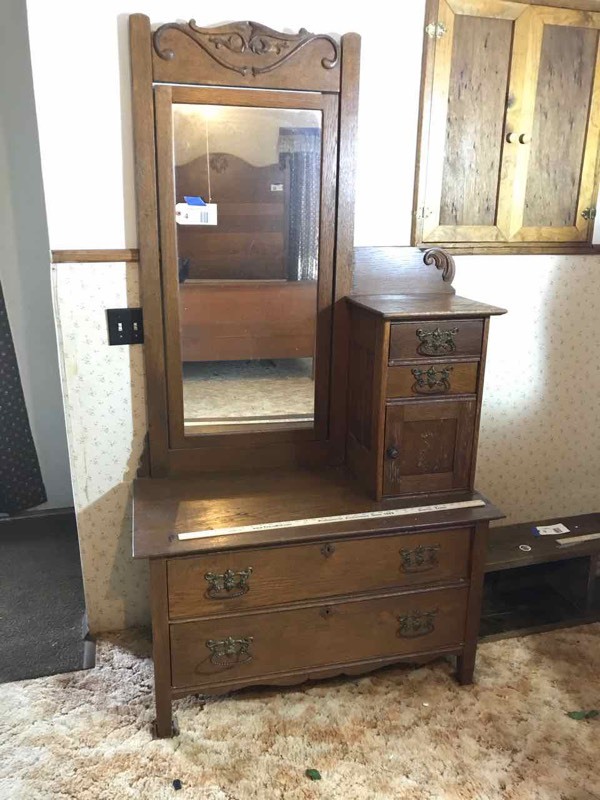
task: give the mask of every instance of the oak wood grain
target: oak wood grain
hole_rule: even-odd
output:
[[[467,579],[469,571],[470,528],[384,536],[361,539],[334,539],[321,543],[210,554],[188,558],[171,559],[168,563],[169,611],[171,620],[245,611],[317,598],[323,598]],[[238,573],[252,569],[246,584],[247,592],[237,595],[235,589],[218,591],[210,596],[206,573],[222,575],[228,570]],[[416,563],[419,557],[424,563]]]
[[[333,601],[300,609],[212,618],[206,621],[184,622],[170,625],[173,666],[173,687],[178,688],[213,682],[225,673],[228,678],[275,674],[294,668],[318,667],[341,661],[352,661],[377,657],[400,656],[404,653],[459,645],[463,642],[466,617],[467,588],[451,588],[398,594],[361,600]],[[211,651],[206,642],[228,638],[252,638],[248,650],[250,658],[243,663],[221,665],[211,661]],[[402,617],[420,614],[433,614],[432,628],[419,636],[402,635]]]
[[[434,395],[476,394],[477,387],[478,362],[463,363],[435,362],[430,361],[425,363],[421,362],[412,366],[392,366],[387,370],[386,398],[428,397]],[[431,370],[431,382],[437,381],[436,385],[429,386],[427,380],[427,370]],[[421,384],[413,370],[418,370],[426,375],[421,375]],[[447,372],[446,382],[442,381],[444,371]]]
[[[139,261],[139,249],[120,249],[54,250],[51,251],[52,263],[133,263]]]
[[[274,470],[253,468],[240,473],[223,471],[182,478],[154,479],[141,478],[134,481],[134,557],[140,558],[194,554],[286,543],[291,544],[319,540],[326,541],[342,534],[346,536],[389,531],[423,530],[467,526],[476,521],[501,518],[502,514],[488,501],[480,507],[376,519],[354,520],[341,523],[226,535],[219,535],[219,529],[246,525],[375,511],[393,508],[410,508],[421,503],[399,497],[376,501],[366,495],[361,485],[343,468]],[[440,495],[435,498],[436,503],[481,499],[480,493],[466,492],[460,494]],[[202,539],[179,541],[176,534],[201,530],[214,530],[214,535]]]
[[[427,493],[469,488],[472,451],[475,428],[476,403],[474,399],[455,400],[446,399],[406,401],[387,405],[386,421],[383,495]]]
[[[483,320],[463,319],[452,321],[442,320],[429,322],[425,321],[416,323],[408,322],[396,322],[391,324],[391,330],[389,356],[390,364],[405,360],[442,359],[446,360],[453,357],[480,357],[484,324]],[[425,348],[428,340],[423,338],[427,334],[432,334],[438,330],[450,336],[454,346],[452,350],[450,344],[440,349],[439,356],[435,356]]]

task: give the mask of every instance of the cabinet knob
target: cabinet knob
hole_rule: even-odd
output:
[[[519,142],[522,144],[526,144],[530,143],[532,138],[530,134],[529,134],[524,133],[519,136]]]
[[[398,449],[393,446],[391,446],[387,448],[386,453],[387,457],[393,460],[398,458],[400,453]]]
[[[517,139],[517,135],[513,132],[510,132],[506,134],[506,139],[507,143],[511,144],[516,143]]]

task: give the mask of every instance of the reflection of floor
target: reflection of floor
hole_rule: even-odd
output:
[[[314,383],[311,377],[312,359],[294,359],[218,362],[187,362],[183,364],[184,387],[184,416],[186,423],[209,420],[249,418],[296,417],[312,417],[314,406]]]

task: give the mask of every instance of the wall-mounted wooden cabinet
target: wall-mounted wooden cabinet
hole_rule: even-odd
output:
[[[432,0],[427,7],[420,136],[414,216],[413,239],[415,244],[441,243],[450,248],[484,247],[504,250],[517,248],[553,251],[589,247],[592,237],[598,188],[598,153],[600,138],[600,66],[599,49],[600,13],[498,0]]]

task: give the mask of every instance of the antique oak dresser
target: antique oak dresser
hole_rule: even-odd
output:
[[[473,679],[488,525],[503,514],[475,490],[474,478],[489,320],[504,310],[455,296],[453,259],[438,249],[353,247],[353,204],[360,37],[281,33],[249,21],[213,28],[171,22],[152,30],[147,16],[131,16],[130,31],[141,287],[144,316],[148,439],[144,463],[134,484],[133,555],[149,561],[157,737],[173,736],[172,700],[187,695],[220,693],[251,685],[282,685],[340,674],[359,674],[393,662],[420,662],[439,656],[455,657],[459,682]],[[220,190],[228,182],[215,178],[241,166],[250,187],[237,197]],[[266,285],[271,282],[291,306],[271,327]],[[217,284],[220,301],[209,315],[190,297],[209,296]],[[291,305],[299,296],[314,298],[311,323]],[[190,318],[197,347],[187,347]],[[186,172],[185,195],[178,177]]]

